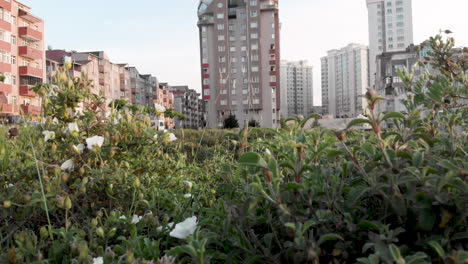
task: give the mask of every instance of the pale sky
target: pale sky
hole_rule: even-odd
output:
[[[107,52],[112,62],[121,63],[125,62],[137,67],[142,74],[152,74],[162,82],[168,82],[172,85],[188,85],[196,90],[200,90],[199,46],[196,10],[199,0],[82,0],[78,1],[62,0],[21,0],[32,8],[32,13],[44,19],[46,23],[45,39],[47,44],[56,49],[62,49],[82,51],[103,50]],[[307,60],[314,68],[314,104],[321,104],[320,74],[320,58],[326,55],[327,50],[341,48],[350,43],[358,43],[368,45],[368,27],[366,0],[280,0],[280,19],[282,24],[281,39],[281,58],[291,60]],[[468,46],[468,21],[466,12],[468,8],[468,0],[413,0],[413,14],[414,40],[416,45],[438,33],[440,29],[450,29],[459,46]]]

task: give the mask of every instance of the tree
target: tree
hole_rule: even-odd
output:
[[[251,119],[248,124],[249,127],[260,127],[260,126],[259,122],[253,119]]]
[[[236,116],[231,113],[230,114],[224,121],[224,129],[227,129],[238,128],[239,126],[238,120],[237,120]]]

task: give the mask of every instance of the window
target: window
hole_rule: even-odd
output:
[[[246,62],[247,61],[246,56],[242,56],[241,58],[241,62]]]
[[[405,44],[403,43],[398,43],[397,47],[400,48],[404,48],[405,46]]]
[[[392,14],[392,9],[387,9],[387,14]]]
[[[223,3],[219,2],[217,5],[218,8],[222,8],[223,7]]]
[[[234,88],[232,91],[231,89],[231,94],[234,95],[236,95],[236,90]],[[235,85],[234,84],[234,86],[235,86]]]
[[[391,7],[392,6],[392,2],[387,2],[387,7]]]
[[[224,30],[225,26],[224,28],[224,24],[217,24],[217,29],[220,30]]]
[[[218,35],[218,41],[224,41],[225,40],[225,36],[223,35]]]
[[[218,13],[217,16],[218,19],[224,19],[224,13]]]
[[[220,105],[227,105],[227,101],[225,100],[220,100]]]
[[[250,5],[252,6],[256,6],[257,4],[257,0],[250,0]]]
[[[231,57],[230,60],[231,63],[236,63],[237,59],[236,61],[236,57]]]
[[[237,68],[231,68],[231,72],[232,74],[236,74],[237,72]]]
[[[228,27],[229,31],[234,31],[235,29],[235,25],[231,24],[230,23]]]
[[[251,33],[251,39],[258,39],[258,33]]]
[[[389,44],[388,47],[389,49],[393,49],[393,44]]]
[[[220,56],[219,59],[220,64],[221,63],[225,63],[226,61],[226,57],[224,56]]]
[[[246,46],[242,46],[241,49],[241,51],[246,51],[247,50]]]
[[[255,11],[251,11],[250,14],[251,17],[257,17],[258,13],[257,15],[257,11],[253,10]]]
[[[396,8],[396,13],[402,13],[403,12],[403,8]]]
[[[12,77],[11,75],[12,85],[16,85],[16,76],[13,75]]]
[[[276,76],[270,76],[270,82],[276,82]]]
[[[243,104],[245,105],[248,105],[248,100],[243,100]]]
[[[404,41],[405,39],[405,37],[403,36],[398,36],[397,40],[400,41]]]
[[[258,44],[252,44],[251,46],[251,50],[258,50]]]
[[[398,15],[397,18],[399,20],[403,20],[404,19],[404,15]]]
[[[259,55],[257,54],[253,54],[255,55],[251,55],[251,60],[254,61],[259,61]]]
[[[259,71],[259,67],[257,66],[252,66],[251,70],[253,71],[251,72],[258,72]]]
[[[218,46],[218,51],[220,52],[224,52],[225,50],[225,46],[224,45],[222,46]]]
[[[236,100],[232,100],[231,104],[233,105],[237,105],[237,101]],[[234,90],[233,89],[233,91],[234,91]]]
[[[224,67],[220,67],[219,70],[220,73],[226,73],[226,68]]]
[[[16,64],[16,56],[11,56],[11,64],[14,64],[12,65]]]
[[[402,6],[403,5],[403,1],[401,0],[397,1],[396,2],[396,6]]]
[[[16,36],[11,36],[11,44],[16,44]]]
[[[251,22],[250,27],[253,28],[258,28],[258,23],[256,22]]]
[[[260,100],[256,98],[257,99],[253,99],[253,104],[260,104]]]
[[[246,30],[247,28],[246,24],[241,24],[241,30]]]
[[[230,47],[230,52],[236,52],[236,47]]]
[[[392,23],[388,23],[387,26],[387,28],[393,28],[393,24]]]
[[[231,42],[235,41],[235,39],[236,41],[235,36],[230,36],[229,39]]]
[[[221,89],[220,92],[220,94],[224,95],[227,94],[227,90],[225,89]]]
[[[397,25],[397,27],[404,27],[404,22],[398,22]]]

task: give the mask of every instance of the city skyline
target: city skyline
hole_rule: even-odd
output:
[[[45,41],[55,49],[88,50],[105,50],[113,61],[128,63],[142,71],[157,76],[160,81],[168,82],[173,85],[188,85],[197,91],[201,90],[198,30],[196,26],[198,0],[168,2],[141,0],[142,5],[117,5],[125,2],[117,0],[113,1],[112,12],[108,12],[109,8],[108,3],[84,0],[78,5],[71,5],[67,2],[48,0],[25,0],[24,3],[34,7],[33,13],[45,19],[46,24]],[[294,60],[307,60],[314,68],[314,104],[319,104],[321,96],[320,73],[320,57],[324,56],[328,50],[342,47],[350,43],[368,44],[367,10],[365,0],[316,0],[280,0],[280,20],[282,24],[281,41],[281,59]],[[428,37],[437,34],[440,28],[453,30],[458,46],[467,45],[466,23],[463,18],[463,11],[468,7],[468,3],[460,0],[449,0],[442,3],[435,0],[413,0],[414,43],[418,44]]]

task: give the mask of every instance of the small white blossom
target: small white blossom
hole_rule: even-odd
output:
[[[96,136],[86,139],[87,146],[89,150],[94,150],[95,145],[96,146],[101,147],[103,145],[104,141],[104,137],[99,136]]]
[[[77,124],[78,123],[68,123],[67,133],[68,131],[68,133],[79,132],[79,128]]]
[[[173,222],[169,222],[171,223],[168,223],[167,227],[170,229],[172,229],[174,227],[174,223]],[[156,229],[159,233],[160,232],[163,230],[163,226],[161,226]]]
[[[185,193],[184,198],[188,198],[186,199],[191,198],[192,198],[192,194],[188,194],[190,193],[186,194]]]
[[[44,139],[47,143],[47,141],[55,138],[55,132],[51,131],[43,131],[42,134],[44,135]]]
[[[271,156],[272,154],[270,150],[268,149],[266,149],[265,152],[267,155]]]
[[[123,215],[119,217],[119,219],[126,220],[127,220],[126,216],[124,215]]]
[[[98,258],[93,258],[93,264],[104,264],[104,262],[103,257],[96,257]]]
[[[155,139],[157,139],[159,137],[156,133],[153,137]]]
[[[73,171],[75,166],[73,160],[70,159],[70,160],[65,161],[61,166],[61,170],[63,171],[67,171],[69,172]]]
[[[164,113],[166,110],[167,109],[163,106],[159,104],[155,104],[155,108],[157,112],[162,113]]]
[[[10,188],[14,187],[14,185],[10,183],[8,185],[9,189]]]
[[[190,218],[188,218],[184,221],[180,223],[176,224],[175,228],[171,231],[169,235],[176,238],[183,239],[193,234],[194,233],[197,226],[197,218],[198,217],[194,216]]]
[[[84,144],[80,144],[76,146],[75,144],[73,147],[73,148],[75,151],[76,152],[79,154],[80,154],[84,151],[85,147]]]
[[[169,133],[169,141],[171,142],[177,140],[177,138],[173,133]]]
[[[132,223],[135,224],[139,223],[141,221],[142,217],[143,216],[133,215],[132,219]]]
[[[190,188],[194,187],[193,186],[193,183],[189,181],[186,180],[182,182],[184,183],[184,184]]]

